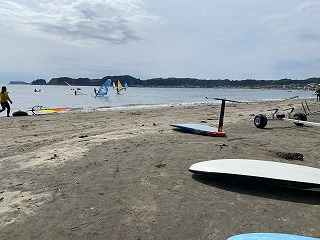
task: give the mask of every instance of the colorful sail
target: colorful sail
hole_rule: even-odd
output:
[[[31,110],[32,114],[41,114],[58,113],[68,111],[69,111],[72,109],[70,108],[63,107],[59,108],[48,108],[41,106],[38,105],[33,107],[32,108]]]
[[[127,86],[127,83],[125,83],[125,87],[123,87],[120,81],[121,80],[118,80],[117,93],[117,94],[121,94],[119,93],[123,90],[126,90]]]
[[[98,91],[96,95],[96,96],[101,97],[107,95],[109,86],[110,86],[111,80],[109,79],[107,79],[101,86]]]
[[[119,90],[122,89],[122,85],[119,79],[118,82],[118,88]]]

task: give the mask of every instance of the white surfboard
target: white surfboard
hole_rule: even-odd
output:
[[[320,188],[320,169],[299,165],[277,162],[260,160],[238,159],[219,159],[217,160],[213,160],[205,161],[193,164],[189,169],[189,171],[194,173],[216,175],[243,178],[259,180],[269,182],[280,185],[302,188]]]

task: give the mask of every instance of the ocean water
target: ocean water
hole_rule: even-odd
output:
[[[136,108],[157,106],[178,105],[186,105],[220,102],[211,98],[226,98],[239,101],[255,101],[276,100],[294,97],[297,96],[302,99],[315,97],[313,91],[295,90],[290,91],[284,90],[241,89],[225,89],[203,88],[148,88],[130,87],[126,90],[123,90],[119,95],[111,87],[106,97],[94,97],[94,86],[76,86],[82,89],[80,95],[75,95],[69,86],[58,86],[46,85],[42,86],[22,85],[6,85],[9,95],[13,102],[11,106],[13,112],[19,110],[28,111],[34,106],[42,106],[48,108],[52,108],[67,107],[80,109],[84,111],[101,110],[108,108]],[[34,92],[34,88],[41,89],[41,92]],[[100,87],[96,86],[97,90]]]

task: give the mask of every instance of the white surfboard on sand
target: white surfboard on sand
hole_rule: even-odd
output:
[[[189,171],[194,173],[242,178],[253,180],[258,180],[280,185],[301,188],[320,188],[320,169],[299,165],[277,162],[260,160],[238,159],[220,159],[214,160],[205,161],[193,164],[189,169]]]

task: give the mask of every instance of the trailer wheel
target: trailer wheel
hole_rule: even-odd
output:
[[[295,113],[293,116],[294,119],[303,121],[307,121],[307,116],[303,113]],[[305,124],[301,123],[293,123],[298,126],[302,126]]]
[[[254,125],[258,128],[264,128],[267,124],[267,117],[263,114],[259,114],[255,116],[254,121]]]

